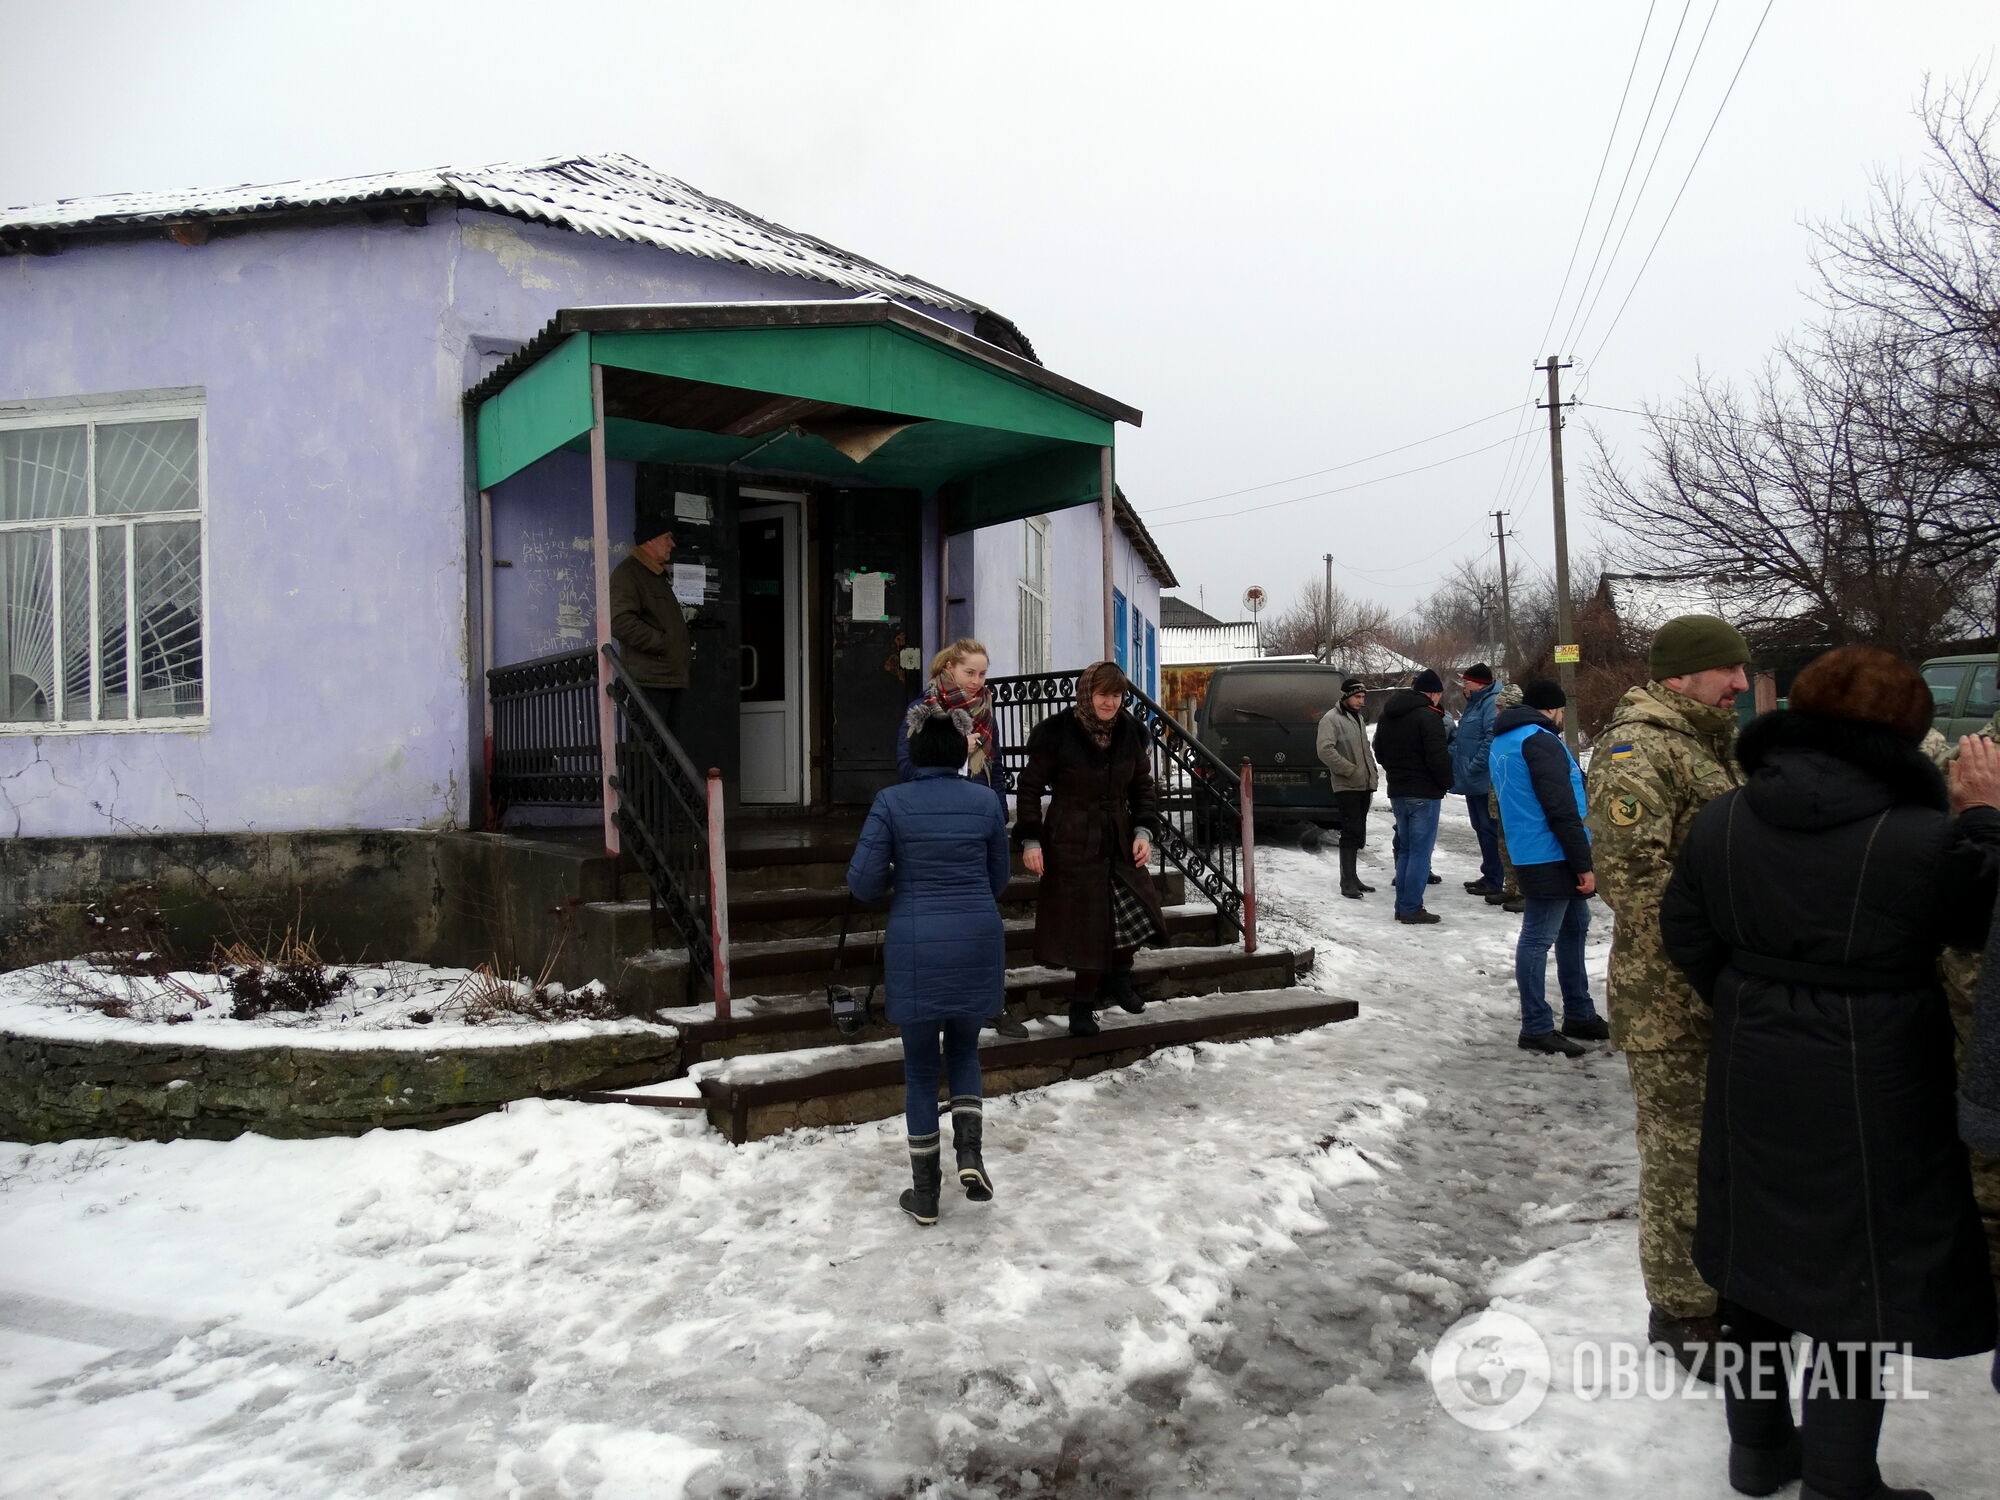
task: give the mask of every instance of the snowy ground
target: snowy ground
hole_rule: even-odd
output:
[[[897,1123],[831,1130],[733,1148],[675,1112],[537,1103],[450,1129],[318,1142],[81,1143],[0,1153],[0,1493],[56,1497],[444,1497],[1080,1496],[1724,1496],[1722,1412],[1710,1399],[1582,1400],[1568,1385],[1579,1341],[1629,1341],[1644,1327],[1634,1250],[1631,1108],[1621,1061],[1601,1048],[1577,1062],[1518,1052],[1509,960],[1515,920],[1462,894],[1471,835],[1447,818],[1435,928],[1399,929],[1389,916],[1385,812],[1365,861],[1382,892],[1360,904],[1336,897],[1331,857],[1275,849],[1259,856],[1265,933],[1318,949],[1317,986],[1362,1000],[1361,1019],[1297,1038],[1171,1051],[1117,1073],[989,1102],[989,1159],[1000,1197],[984,1207],[951,1196],[935,1230],[917,1230],[892,1207],[907,1172]],[[1542,1407],[1509,1431],[1477,1432],[1446,1415],[1427,1380],[1428,1353],[1454,1321],[1488,1305],[1521,1316],[1548,1342],[1555,1384]],[[1954,1496],[1991,1495],[1992,1392],[1978,1360],[1912,1367],[1931,1399],[1892,1408],[1883,1445],[1888,1476]],[[1592,953],[1600,974],[1608,923],[1600,906]]]

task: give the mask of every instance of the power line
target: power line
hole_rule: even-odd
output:
[[[1445,544],[1421,558],[1382,569],[1366,569],[1336,560],[1343,571],[1366,577],[1377,578],[1409,569],[1429,562],[1458,544],[1483,520],[1483,515]]]
[[[1415,474],[1456,462],[1519,440],[1518,435],[1428,464],[1348,485],[1228,512],[1161,523],[1154,526],[1155,530],[1174,526],[1212,521],[1290,505],[1366,487]]]
[[[1608,344],[1641,281],[1702,158],[1776,0],[1768,0],[1691,164],[1633,281],[1604,335],[1586,364],[1587,368],[1593,364]]]
[[[1161,506],[1147,506],[1147,515],[1152,515],[1234,497],[1343,470],[1435,441],[1504,416],[1516,410],[1515,406],[1510,406],[1454,428],[1386,450],[1324,469],[1198,499]]]
[[[1577,326],[1577,337],[1580,341],[1606,288],[1638,212],[1680,108],[1723,0],[1713,0],[1710,13],[1697,40],[1677,92],[1638,189],[1634,195],[1623,226],[1604,266],[1604,272]]]

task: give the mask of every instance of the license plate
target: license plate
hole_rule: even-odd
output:
[[[1272,787],[1303,787],[1309,784],[1310,778],[1308,772],[1283,770],[1271,771],[1257,769],[1254,774],[1255,784]]]

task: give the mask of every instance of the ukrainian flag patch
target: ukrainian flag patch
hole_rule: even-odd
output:
[[[1614,761],[1632,758],[1634,754],[1634,748],[1630,743],[1610,746],[1608,750],[1609,757]]]

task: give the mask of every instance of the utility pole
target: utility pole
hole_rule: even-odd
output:
[[[1561,433],[1563,420],[1558,371],[1571,366],[1560,362],[1558,356],[1549,356],[1541,367],[1547,374],[1549,419],[1558,630],[1558,671],[1560,683],[1574,710],[1576,664],[1560,659],[1564,647],[1575,646],[1574,625],[1571,608]],[[1564,739],[1573,756],[1578,749],[1575,712],[1565,714]]]
[[[1505,544],[1508,534],[1504,522],[1509,512],[1497,510],[1491,513],[1495,521],[1499,560],[1504,661],[1503,666],[1509,681],[1514,681],[1518,670],[1517,651],[1511,613],[1510,583]]]
[[[1325,572],[1325,634],[1326,662],[1331,665],[1334,655],[1334,623],[1332,570],[1333,554],[1329,553],[1324,554]]]

